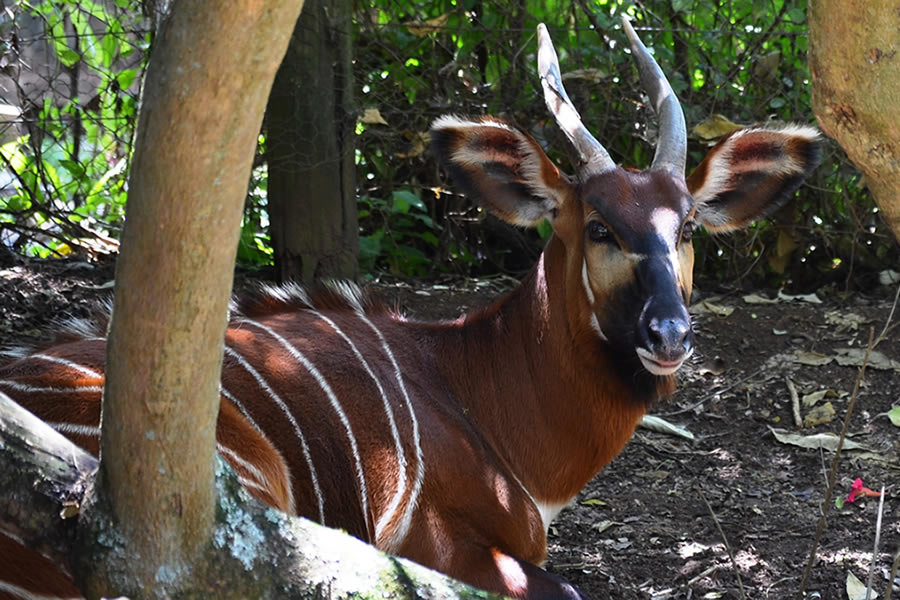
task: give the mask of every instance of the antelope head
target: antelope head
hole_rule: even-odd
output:
[[[693,352],[694,336],[688,311],[694,258],[691,237],[698,225],[715,234],[742,228],[784,204],[818,163],[821,149],[818,131],[810,127],[753,128],[736,132],[719,142],[689,177],[685,176],[687,145],[683,109],[662,71],[626,19],[622,23],[647,94],[659,118],[659,139],[651,166],[643,171],[618,167],[601,143],[587,130],[563,86],[557,56],[544,24],[538,26],[538,67],[546,105],[576,151],[580,161],[573,176],[560,171],[532,137],[510,124],[490,116],[471,121],[448,115],[435,120],[432,129],[432,147],[446,169],[467,194],[493,214],[515,225],[534,226],[548,218],[554,233],[541,259],[546,263],[557,245],[564,272],[565,305],[571,334],[577,341],[588,336],[621,366],[663,377],[674,374]]]

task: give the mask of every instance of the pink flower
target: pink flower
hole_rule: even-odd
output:
[[[876,492],[864,486],[861,478],[857,478],[851,486],[851,490],[848,496],[846,497],[845,502],[852,503],[860,496],[869,497],[881,497],[881,492]]]

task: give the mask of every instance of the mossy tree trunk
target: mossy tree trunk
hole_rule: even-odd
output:
[[[215,433],[224,335],[244,199],[266,100],[303,2],[296,0],[232,0],[220,3],[173,0],[161,19],[144,87],[129,186],[127,216],[117,268],[114,306],[107,350],[106,382],[103,399],[100,469],[87,506],[97,508],[82,513],[83,540],[115,528],[116,552],[96,561],[97,544],[86,544],[78,572],[81,587],[93,595],[176,596],[194,584],[193,577],[201,568],[215,525]],[[115,560],[119,555],[140,556],[141,560]]]
[[[810,45],[809,56],[812,84],[813,109],[825,133],[837,141],[864,175],[884,221],[900,241],[900,101],[900,5],[894,0],[809,0]]]
[[[349,0],[307,0],[284,60],[277,74],[267,109],[268,209],[276,269],[279,279],[307,282],[322,278],[355,278],[358,273],[357,259],[359,246],[355,189],[354,141],[355,114],[352,91],[352,7]]]

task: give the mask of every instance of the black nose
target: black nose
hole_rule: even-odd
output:
[[[651,318],[647,324],[646,331],[648,350],[662,360],[678,360],[692,349],[693,339],[693,334],[691,326],[688,320],[678,317],[671,318]]]

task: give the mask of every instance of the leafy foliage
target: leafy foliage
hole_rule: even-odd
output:
[[[18,52],[23,62],[3,75],[2,88],[8,95],[2,99],[18,110],[23,118],[10,124],[18,134],[0,147],[0,156],[9,181],[0,198],[0,241],[22,252],[41,256],[69,254],[75,248],[92,253],[114,251],[116,234],[124,216],[127,168],[137,116],[137,94],[150,41],[135,5],[122,0],[113,5],[85,0],[76,3],[43,1],[38,3],[19,3],[17,19],[4,23],[4,61]],[[23,48],[23,39],[32,42]]]
[[[486,260],[502,270],[519,270],[529,265],[544,236],[508,228],[471,209],[434,167],[419,141],[433,119],[447,112],[470,115],[492,114],[504,117],[531,133],[563,167],[573,164],[568,144],[546,115],[535,69],[535,25],[546,21],[558,50],[567,88],[585,122],[617,162],[643,168],[651,161],[655,140],[655,118],[643,94],[618,24],[621,13],[627,12],[664,69],[682,101],[691,135],[688,164],[696,165],[714,141],[711,124],[720,123],[751,124],[773,121],[813,122],[806,52],[808,44],[805,1],[791,0],[712,2],[677,0],[642,3],[641,10],[619,0],[486,3],[478,1],[433,0],[361,7],[357,13],[357,73],[362,109],[377,110],[383,122],[361,124],[357,153],[360,175],[368,196],[386,196],[397,182],[440,194],[423,193],[436,223],[443,224],[441,247],[417,246],[443,268],[471,272],[470,262],[453,260],[444,249],[453,243],[483,267]],[[898,247],[877,217],[875,207],[857,172],[834,145],[821,168],[790,205],[771,221],[726,238],[696,237],[697,271],[705,276],[747,279],[747,283],[818,285],[831,281],[843,286],[853,275],[885,268],[898,258]]]
[[[716,137],[734,126],[771,121],[811,121],[805,4],[802,0],[734,1],[656,0],[635,6],[622,0],[501,0],[400,0],[355,4],[355,97],[360,105],[356,154],[362,269],[420,276],[440,269],[473,274],[527,269],[550,232],[546,224],[537,231],[521,231],[490,218],[455,191],[427,154],[427,130],[432,120],[445,113],[500,115],[531,133],[564,169],[573,162],[570,148],[544,108],[535,67],[535,25],[546,22],[558,50],[567,88],[586,123],[619,163],[645,168],[653,154],[657,126],[620,33],[619,16],[627,12],[670,79],[683,104],[690,130],[689,164],[696,164]],[[149,35],[134,0],[97,1],[44,0],[18,4],[15,19],[0,22],[4,64],[19,63],[0,77],[1,99],[22,109],[19,131],[0,146],[0,159],[10,181],[0,192],[0,241],[19,251],[42,256],[114,248],[127,191],[125,180]],[[899,262],[900,250],[882,223],[860,176],[836,146],[831,146],[824,163],[794,202],[768,222],[726,238],[696,237],[697,271],[702,276],[744,279],[748,284],[844,285]],[[260,266],[270,262],[265,167],[261,160],[251,182],[239,252],[241,262]],[[23,71],[29,51],[46,70]]]

